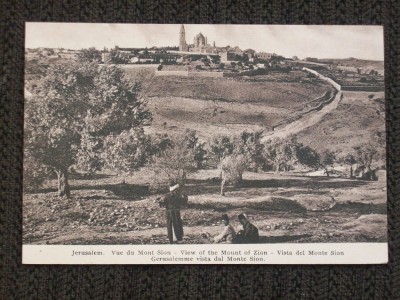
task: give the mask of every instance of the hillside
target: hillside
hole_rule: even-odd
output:
[[[157,132],[182,131],[186,129],[192,129],[198,131],[201,137],[207,138],[215,133],[234,134],[246,130],[262,130],[271,131],[272,127],[299,111],[310,105],[317,105],[315,99],[322,97],[328,91],[332,91],[332,87],[322,82],[309,83],[297,82],[271,81],[270,77],[256,76],[252,78],[201,78],[164,76],[166,77],[153,77],[150,82],[146,82],[146,93],[150,109],[153,113],[153,125],[147,130]],[[300,76],[305,76],[301,71]]]
[[[338,105],[337,109],[325,115],[318,124],[307,128],[298,134],[300,140],[306,144],[321,149],[329,149],[335,151],[348,151],[353,147],[369,140],[381,143],[384,139],[385,133],[385,116],[384,93],[354,92],[344,92],[344,96]],[[374,94],[374,99],[369,99],[368,96]]]

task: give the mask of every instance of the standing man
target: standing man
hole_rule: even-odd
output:
[[[181,218],[180,213],[180,209],[187,204],[188,200],[188,196],[181,192],[181,188],[179,183],[175,182],[171,182],[169,186],[169,192],[164,196],[163,200],[159,203],[160,207],[166,207],[166,215],[167,231],[168,237],[170,244],[173,244],[173,238],[175,232],[176,241],[182,241],[183,235],[183,227]]]
[[[238,215],[239,222],[243,225],[243,230],[240,230],[237,235],[236,240],[237,243],[244,243],[242,244],[251,243],[258,243],[259,241],[259,235],[257,227],[252,224],[247,220],[246,216],[243,213]]]

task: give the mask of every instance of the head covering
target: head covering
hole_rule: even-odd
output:
[[[246,219],[246,218],[245,214],[242,213],[238,215],[238,218],[239,220]]]
[[[175,181],[170,181],[169,188],[170,191],[173,191],[180,187],[179,183]]]

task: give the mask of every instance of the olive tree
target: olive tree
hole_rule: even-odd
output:
[[[162,136],[158,135],[153,138],[151,144],[151,151],[153,154],[151,165],[154,175],[152,183],[153,188],[157,189],[165,185],[167,182],[172,180],[177,181],[184,186],[188,174],[193,172],[201,168],[205,159],[206,152],[204,148],[204,143],[200,142],[195,131],[187,130],[182,134],[172,136],[164,135]]]
[[[209,152],[210,154],[208,158],[211,165],[215,167],[220,167],[220,166],[223,159],[233,153],[235,146],[233,140],[233,138],[227,135],[217,135],[212,137],[208,144],[209,148]],[[222,181],[222,169],[220,168],[220,177]]]
[[[336,157],[335,153],[329,150],[325,150],[320,153],[320,167],[322,167],[323,168],[326,175],[328,177],[330,176],[330,172],[329,167],[333,167],[333,165],[336,161]]]
[[[342,153],[338,158],[338,160],[339,162],[349,166],[349,177],[352,178],[354,177],[354,172],[353,167],[357,162],[357,154],[352,152],[348,152],[350,153]]]
[[[225,192],[224,189],[227,182],[232,183],[235,187],[239,186],[242,182],[242,178],[244,171],[246,171],[248,167],[248,162],[247,158],[243,155],[231,155],[224,157],[221,162],[220,167],[222,171],[222,176],[220,194],[221,196],[225,196]]]
[[[100,153],[107,153],[108,141],[110,136],[116,137],[132,130],[138,130],[151,121],[151,114],[146,107],[146,103],[140,94],[140,86],[136,84],[130,84],[126,81],[122,70],[112,66],[100,66],[96,63],[74,63],[56,65],[52,66],[47,70],[47,74],[41,79],[36,90],[30,98],[26,100],[25,134],[26,158],[32,156],[37,162],[48,167],[57,174],[59,196],[70,197],[70,188],[68,178],[70,167],[75,164],[88,166],[94,163],[98,164],[96,168],[100,168],[107,159],[100,157]],[[137,158],[130,150],[117,158],[133,160]],[[136,167],[135,162],[131,167]]]
[[[233,139],[234,147],[233,153],[237,156],[241,155],[246,159],[247,170],[256,172],[263,167],[264,163],[264,159],[263,154],[264,146],[261,142],[262,135],[262,131],[257,131],[251,132],[243,131]]]
[[[266,161],[272,165],[276,173],[278,173],[282,170],[286,170],[296,162],[297,158],[296,152],[296,148],[298,144],[296,139],[294,136],[290,136],[286,138],[280,138],[276,137],[269,140],[264,144],[264,156]]]
[[[366,179],[371,180],[373,180],[374,175],[372,171],[372,166],[374,162],[378,159],[380,154],[379,151],[378,147],[374,146],[371,144],[363,144],[361,145],[354,148],[354,149],[356,153],[356,159],[359,164],[363,166]]]
[[[262,167],[264,162],[263,155],[263,145],[261,142],[262,132],[260,131],[250,132],[244,131],[234,137],[222,136],[217,136],[213,138],[210,147],[212,155],[217,158],[220,171],[221,185],[221,190],[220,194],[224,197],[224,188],[227,183],[231,183],[235,186],[240,186],[243,179],[243,173],[246,171],[257,171]]]

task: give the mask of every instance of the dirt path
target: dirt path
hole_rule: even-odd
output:
[[[342,92],[338,92],[332,102],[325,106],[320,110],[303,116],[302,118],[289,124],[283,128],[273,131],[266,135],[263,139],[263,141],[268,140],[275,137],[283,138],[291,134],[295,134],[303,130],[320,122],[323,117],[324,116],[329,113],[336,109],[341,99]]]

